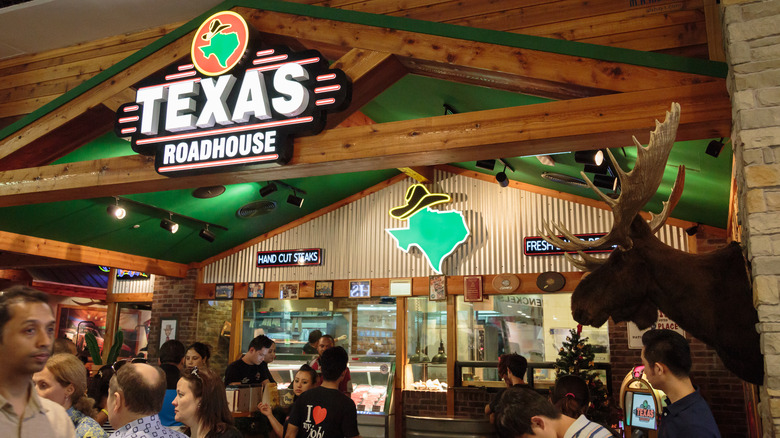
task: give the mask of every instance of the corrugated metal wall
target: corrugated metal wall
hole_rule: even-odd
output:
[[[385,229],[405,227],[404,223],[389,216],[388,210],[403,204],[406,189],[416,182],[410,178],[295,228],[205,267],[204,283],[334,279],[387,278],[434,275],[420,250],[413,246],[408,254],[399,249]],[[501,187],[495,184],[436,170],[434,183],[428,187],[429,191],[451,194],[454,202],[433,207],[442,210],[458,210],[463,212],[472,236],[443,262],[444,275],[485,275],[505,273],[537,273],[547,271],[577,271],[561,256],[523,256],[523,237],[539,235],[543,220],[564,223],[574,233],[593,233],[609,231],[613,216],[607,211],[537,194]],[[324,248],[323,265],[315,267],[255,268],[256,251],[298,249],[302,248]],[[666,225],[660,233],[661,241],[687,252],[687,240],[684,230]]]
[[[154,293],[155,274],[150,274],[148,279],[128,280],[123,281],[118,279],[114,281],[112,293],[116,294],[131,293]]]

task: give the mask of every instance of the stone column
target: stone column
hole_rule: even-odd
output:
[[[759,406],[765,438],[780,436],[780,297],[778,285],[780,281],[780,0],[759,1],[737,0],[724,0],[722,4],[724,40],[729,71],[728,84],[733,110],[732,140],[734,149],[739,223],[752,267],[754,303],[758,311],[762,350],[765,355],[765,383],[760,392],[761,401]]]

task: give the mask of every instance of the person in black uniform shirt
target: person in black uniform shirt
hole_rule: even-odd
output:
[[[356,407],[353,401],[339,390],[339,383],[343,379],[347,369],[348,355],[342,347],[334,347],[324,351],[320,359],[323,382],[321,386],[309,390],[301,394],[292,406],[285,438],[302,438],[313,436],[320,438],[347,438],[360,437],[357,424],[357,416]]]
[[[250,342],[248,352],[237,360],[228,365],[225,372],[225,385],[246,384],[259,384],[267,382],[275,382],[269,371],[266,362],[271,362],[275,356],[275,344],[271,339],[264,335],[259,335]]]
[[[304,345],[302,350],[304,354],[318,354],[318,346],[319,340],[322,336],[322,332],[319,330],[313,330],[309,335],[308,339],[308,343]]]
[[[523,381],[527,370],[527,359],[516,353],[501,355],[499,359],[499,376],[505,383],[507,387],[531,387]],[[503,391],[503,390],[494,395],[493,399],[485,408],[485,415],[493,422],[498,403]]]

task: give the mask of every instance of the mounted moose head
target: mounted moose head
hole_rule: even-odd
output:
[[[763,383],[763,359],[755,326],[758,321],[757,313],[752,303],[752,293],[745,260],[740,246],[735,242],[724,248],[705,254],[691,254],[677,250],[663,243],[655,236],[681,197],[686,169],[681,165],[669,198],[658,215],[652,213],[649,224],[639,214],[660,185],[668,157],[675,140],[680,111],[680,104],[674,103],[663,124],[657,121],[648,146],[644,147],[633,137],[637,150],[637,160],[633,170],[627,173],[620,168],[611,152],[607,151],[619,177],[622,189],[616,199],[604,195],[582,171],[586,183],[611,207],[614,219],[613,229],[596,241],[585,241],[576,237],[561,224],[551,227],[545,223],[547,242],[567,251],[577,251],[581,260],[566,254],[567,259],[580,269],[592,272],[583,278],[573,293],[571,305],[574,319],[579,323],[599,327],[610,317],[616,322],[633,321],[642,330],[656,322],[659,309],[689,333],[714,348],[726,367],[743,380],[759,385]],[[583,250],[608,248],[614,245],[618,246],[606,259],[589,256]],[[561,233],[568,241],[556,236]]]

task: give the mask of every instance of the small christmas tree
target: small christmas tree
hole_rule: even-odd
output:
[[[578,325],[576,329],[571,329],[570,332],[559,351],[559,357],[555,363],[556,377],[567,375],[574,375],[583,378],[587,383],[590,391],[591,403],[587,416],[590,420],[605,424],[610,424],[611,411],[610,398],[605,385],[594,370],[594,361],[595,355],[587,337],[581,338],[582,325]]]

